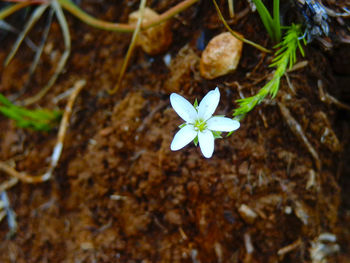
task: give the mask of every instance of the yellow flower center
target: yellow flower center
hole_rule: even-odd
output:
[[[205,121],[201,119],[197,119],[194,124],[195,130],[197,131],[201,131],[201,132],[205,130],[207,126]]]

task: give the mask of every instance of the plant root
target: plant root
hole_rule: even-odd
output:
[[[55,10],[51,9],[50,10],[42,36],[41,42],[36,51],[36,53],[33,61],[30,67],[29,72],[29,76],[25,84],[24,85],[22,92],[23,93],[24,91],[28,86],[38,65],[39,61],[43,51],[45,44],[47,40],[48,35],[52,22],[54,11]]]
[[[21,172],[16,171],[16,170],[4,162],[0,161],[0,170],[21,181],[27,183],[40,183],[51,179],[53,171],[56,167],[61,155],[63,147],[64,140],[67,129],[69,125],[69,119],[71,115],[73,106],[76,99],[79,93],[87,82],[84,80],[80,80],[75,83],[73,92],[70,96],[65,109],[60,125],[57,138],[57,142],[54,148],[53,152],[51,156],[51,161],[47,170],[47,172],[42,175],[38,176],[34,176]]]
[[[12,208],[11,208],[10,204],[6,191],[2,191],[4,192],[1,192],[0,211],[0,223],[7,215],[7,222],[10,230],[9,231],[7,234],[7,238],[9,238],[13,236],[13,234],[15,234],[17,230],[17,226],[16,215]]]
[[[30,30],[35,24],[42,15],[49,5],[45,4],[38,7],[35,10],[31,16],[29,20],[26,24],[24,29],[23,30],[19,35],[9,54],[6,59],[4,63],[5,68],[8,64],[9,64],[16,53],[19,47]]]
[[[18,179],[14,177],[15,178],[12,178],[4,182],[0,185],[0,193],[9,189],[16,185],[18,183]]]
[[[57,0],[53,0],[51,3],[51,7],[55,12],[57,18],[61,28],[64,40],[65,49],[58,64],[54,74],[46,85],[42,90],[32,97],[29,98],[23,101],[23,105],[26,106],[30,105],[36,102],[42,98],[50,89],[53,86],[61,72],[63,71],[65,65],[70,54],[71,48],[71,40],[68,25],[61,7],[58,1]]]

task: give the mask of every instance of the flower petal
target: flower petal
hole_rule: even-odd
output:
[[[186,125],[186,126],[180,129],[175,135],[172,142],[170,147],[172,151],[176,151],[182,148],[192,141],[197,135],[197,131],[194,130],[194,126],[192,125]]]
[[[199,105],[198,110],[198,117],[203,120],[205,121],[211,117],[215,111],[218,105],[220,98],[220,93],[218,88],[216,88],[216,89],[209,92],[207,94],[202,100]]]
[[[230,132],[236,130],[240,127],[240,123],[238,121],[225,117],[214,116],[207,121],[207,127],[209,130],[226,132]]]
[[[194,122],[197,117],[197,112],[191,103],[181,96],[175,93],[172,93],[170,96],[170,101],[173,108],[180,117],[184,120],[189,123],[194,123]]]
[[[203,131],[198,133],[198,138],[201,151],[204,156],[204,157],[209,158],[212,156],[214,149],[214,137],[211,131],[209,130],[205,130]]]

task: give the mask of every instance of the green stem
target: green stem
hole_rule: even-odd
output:
[[[263,3],[262,0],[253,0],[253,2],[255,5],[261,19],[269,35],[274,42],[275,40],[274,27],[273,23],[274,23],[273,19],[270,14],[269,12]]]
[[[58,0],[58,1],[64,9],[68,11],[82,21],[87,24],[93,27],[101,29],[110,31],[125,32],[133,32],[137,26],[128,24],[116,23],[109,22],[97,19],[88,14],[82,10],[69,0]],[[169,10],[162,14],[156,19],[148,22],[142,25],[142,29],[146,29],[157,25],[167,20],[181,12],[200,0],[185,0],[177,5],[169,9]]]
[[[229,13],[231,18],[235,17],[234,16],[234,7],[233,0],[228,0]]]
[[[274,0],[273,5],[273,20],[275,37],[276,39],[274,40],[278,43],[280,42],[281,38],[281,34],[280,17],[280,8],[279,6],[280,0]]]
[[[27,1],[26,2],[22,2],[17,4],[12,5],[0,11],[0,20],[1,20],[12,14],[17,11],[23,8],[32,4],[31,2]]]
[[[70,0],[58,0],[58,2],[63,8],[82,21],[87,24],[93,27],[104,30],[122,32],[133,32],[137,26],[123,23],[114,23],[97,19],[90,15],[85,12],[77,6]],[[146,29],[157,25],[173,17],[179,13],[185,10],[200,0],[184,0],[175,6],[171,8],[165,12],[155,19],[149,21],[141,26],[141,29]],[[26,1],[8,7],[1,11],[0,12],[0,19],[3,19],[17,11],[25,7],[33,4],[37,4],[37,2]]]
[[[273,52],[269,50],[260,45],[253,42],[244,38],[243,38],[234,32],[227,23],[224,18],[215,0],[213,0],[213,2],[215,6],[216,10],[218,14],[218,15],[226,28],[233,36],[239,40],[256,48],[263,52],[269,53]]]
[[[59,4],[61,5],[63,9],[67,10],[69,12],[85,23],[93,27],[104,30],[123,32],[132,32],[133,30],[133,26],[126,24],[113,23],[97,19],[88,14],[82,10],[71,1],[69,0],[58,0]]]
[[[132,39],[130,44],[120,72],[117,84],[116,85],[113,89],[108,92],[111,94],[113,94],[118,91],[119,88],[124,75],[129,61],[135,46],[138,35],[140,31],[144,14],[145,4],[146,6],[146,0],[141,0],[141,1],[139,9],[139,17],[136,26],[136,28],[132,36]]]

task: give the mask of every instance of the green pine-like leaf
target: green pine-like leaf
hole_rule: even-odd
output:
[[[256,95],[242,99],[236,100],[239,106],[234,112],[233,116],[244,116],[250,111],[258,104],[268,95],[270,95],[272,99],[277,95],[279,88],[280,81],[281,77],[285,74],[286,70],[292,68],[296,61],[296,53],[298,49],[303,56],[304,54],[303,48],[300,43],[301,27],[300,25],[293,25],[288,28],[282,41],[274,47],[279,49],[275,52],[275,56],[271,63],[269,67],[275,67],[276,69],[271,80],[264,85],[259,91]]]
[[[30,110],[23,107],[20,107],[13,104],[6,98],[0,93],[0,113],[9,118],[14,120],[17,126],[22,128],[26,128],[41,131],[48,131],[58,124],[62,114],[60,111],[41,109]]]

